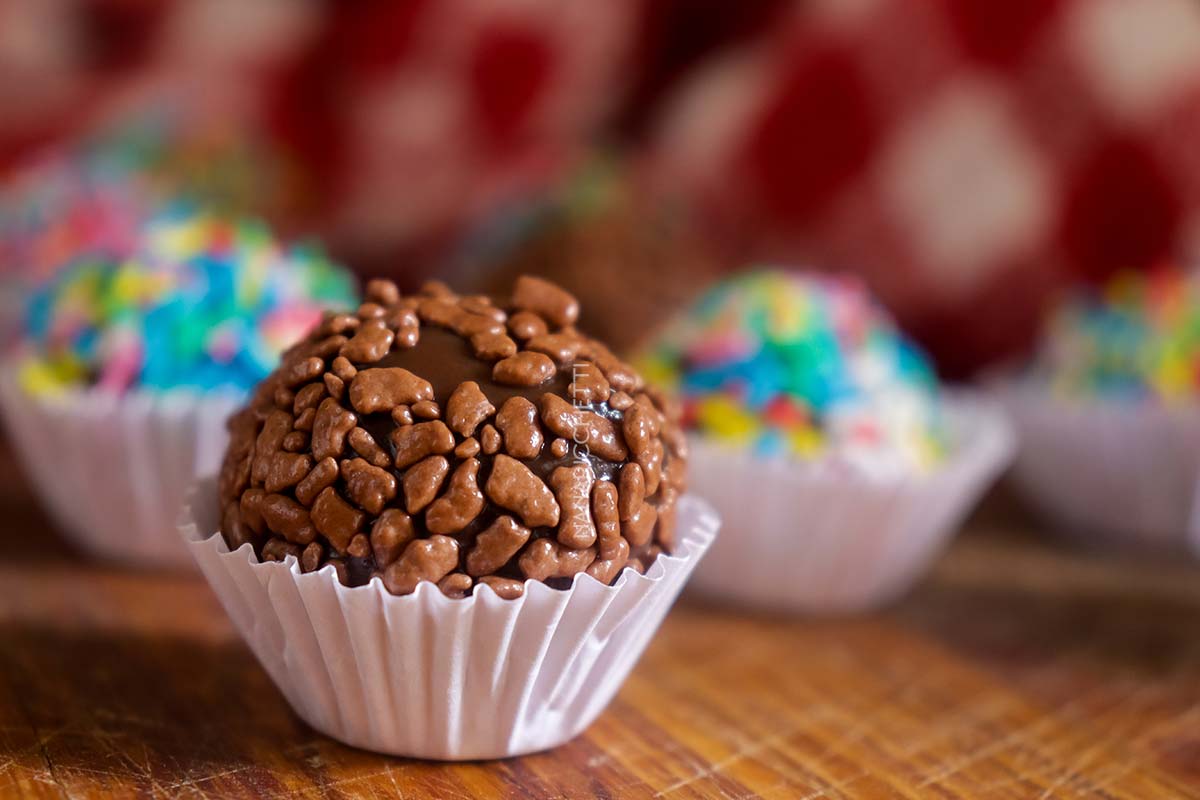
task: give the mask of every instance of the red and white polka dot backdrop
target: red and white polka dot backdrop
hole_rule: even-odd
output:
[[[1189,248],[1200,232],[1200,6],[1187,0],[853,0],[815,0],[784,16],[766,37],[711,65],[679,91],[656,132],[655,169],[661,186],[688,194],[740,253],[759,257],[800,258],[859,269],[955,373],[1020,345],[1049,289],[1068,278],[1100,278],[1118,269],[1144,267]]]
[[[337,5],[308,63],[298,70],[279,117],[283,137],[317,169],[318,189],[329,212],[325,227],[330,237],[348,251],[368,258],[451,236],[465,223],[511,198],[546,187],[586,146],[599,121],[619,100],[637,18],[638,0],[410,0],[404,3],[373,2]]]
[[[287,227],[323,234],[344,253],[376,269],[395,269],[402,255],[431,255],[473,220],[507,200],[544,189],[587,147],[602,121],[624,95],[642,0],[253,0],[0,0],[0,171],[42,147],[118,126],[122,116],[167,101],[193,118],[253,139],[273,140],[296,168],[285,199],[263,197],[263,210],[288,209]]]
[[[223,117],[222,124],[256,126],[267,99],[282,75],[316,33],[324,15],[321,0],[91,0],[0,0],[0,170],[20,163],[38,149],[109,126],[123,114],[166,101],[180,107],[187,105],[194,116]]]
[[[330,236],[343,252],[380,271],[398,269],[398,254],[434,255],[475,219],[554,182],[592,141],[631,85],[634,105],[668,97],[652,155],[662,187],[698,200],[707,230],[722,232],[741,254],[794,258],[860,269],[954,372],[1016,346],[1048,291],[1065,279],[1143,265],[1191,246],[1200,231],[1200,7],[1189,0],[761,0],[737,7],[672,0],[358,0],[0,0],[0,170],[36,144],[68,138],[164,95],[181,97],[256,133],[268,125],[309,178],[283,188],[299,222]],[[706,18],[685,66],[699,72],[681,89],[672,89],[680,71],[651,75]],[[662,60],[645,57],[656,46],[668,48]],[[645,25],[657,8],[667,24]]]

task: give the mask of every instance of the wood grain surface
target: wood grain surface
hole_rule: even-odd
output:
[[[1,467],[0,649],[0,796],[63,798],[121,797],[686,798],[728,797],[851,798],[1200,798],[1200,568],[1187,564],[1084,555],[1049,544],[1002,503],[976,518],[927,580],[896,609],[865,617],[816,621],[737,614],[683,600],[612,705],[587,733],[555,751],[507,761],[447,765],[394,759],[344,747],[314,732],[296,718],[233,631],[199,577],[132,572],[85,562],[61,543],[6,465]]]

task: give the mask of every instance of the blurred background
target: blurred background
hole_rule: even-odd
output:
[[[720,279],[759,264],[855,275],[929,354],[940,377],[1000,397],[1021,445],[1007,487],[990,495],[971,525],[974,534],[932,566],[958,525],[936,518],[909,568],[869,525],[858,541],[843,529],[795,559],[853,589],[858,572],[826,569],[822,556],[904,572],[901,582],[932,578],[901,608],[898,631],[873,622],[808,628],[770,623],[778,648],[729,647],[726,634],[753,635],[744,618],[701,628],[712,617],[700,612],[666,646],[703,667],[702,640],[728,653],[712,659],[712,684],[770,691],[685,719],[689,753],[701,727],[728,735],[733,760],[743,760],[740,726],[728,723],[730,708],[749,709],[756,730],[775,723],[776,676],[810,686],[785,696],[843,703],[789,734],[823,746],[830,725],[847,723],[818,758],[842,769],[845,742],[911,742],[906,776],[925,758],[917,742],[960,747],[917,792],[983,763],[988,780],[1062,761],[1045,793],[1082,791],[1085,770],[1097,774],[1096,793],[1126,796],[1111,786],[1130,765],[1111,755],[1118,744],[1173,765],[1181,781],[1198,777],[1200,708],[1200,0],[0,0],[0,571],[1,688],[22,702],[6,744],[107,781],[123,741],[150,776],[150,752],[161,753],[144,794],[205,771],[298,752],[306,776],[320,760],[249,658],[191,640],[192,629],[209,631],[215,604],[175,583],[61,564],[71,556],[62,535],[110,562],[192,560],[173,531],[180,499],[153,487],[177,482],[180,497],[205,457],[220,461],[224,406],[175,439],[127,408],[156,408],[159,383],[109,406],[121,426],[6,389],[9,341],[45,333],[21,318],[29,299],[48,284],[71,322],[73,291],[119,269],[142,237],[180,276],[220,274],[219,325],[176,302],[169,279],[147,313],[147,328],[198,356],[187,362],[166,347],[165,360],[195,380],[197,366],[262,345],[244,390],[271,369],[297,321],[274,312],[313,297],[352,308],[354,295],[314,250],[274,251],[263,226],[195,231],[169,219],[144,236],[137,222],[180,197],[238,219],[261,220],[290,244],[313,242],[363,280],[383,275],[410,289],[437,278],[464,292],[506,292],[516,274],[539,273],[568,288],[582,300],[581,328],[631,354],[659,325]],[[1023,500],[1080,544],[1102,541],[1167,556],[1141,569],[1134,559],[1090,560],[1041,548]],[[213,708],[243,712],[230,728],[267,745],[226,760]],[[283,286],[278,304],[246,308],[229,274]],[[1031,385],[992,393],[991,372],[1044,360]],[[118,637],[47,638],[67,610]],[[69,344],[91,350],[128,307],[96,315]],[[697,671],[648,682],[656,700],[693,694]],[[53,284],[92,247],[106,256]],[[1095,289],[1108,307],[1074,306],[1068,299]],[[761,658],[763,669],[740,673],[722,666]],[[641,736],[646,719],[636,702],[628,730]]]
[[[548,273],[585,296],[585,309],[622,297],[623,317],[584,320],[622,345],[690,296],[708,278],[747,263],[780,262],[859,273],[951,377],[962,377],[1029,348],[1050,299],[1067,286],[1187,258],[1200,231],[1200,6],[1188,0],[1023,0],[999,4],[988,0],[605,0],[359,0],[0,0],[0,211],[10,224],[28,205],[28,166],[63,148],[94,152],[223,206],[265,218],[290,237],[315,237],[362,276],[388,275],[409,286],[435,275],[467,288],[500,286],[521,268]],[[21,257],[9,253],[0,266],[10,287],[23,281]]]

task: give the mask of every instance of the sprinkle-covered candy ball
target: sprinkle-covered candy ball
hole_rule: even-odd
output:
[[[684,314],[675,320],[641,361],[647,376],[679,391],[682,398],[685,426],[700,436],[751,448],[765,456],[784,455],[803,460],[834,459],[872,471],[927,470],[939,460],[942,450],[935,376],[923,355],[900,335],[884,311],[874,304],[857,281],[777,271],[742,273],[712,287]]]
[[[21,380],[30,391],[51,391],[74,385],[93,385],[118,392],[136,388],[155,390],[180,388],[249,390],[275,367],[284,348],[317,325],[324,309],[355,302],[354,279],[313,249],[281,247],[264,225],[181,207],[167,210],[145,221],[128,252],[84,255],[64,266],[28,300]]]
[[[1126,273],[1109,282],[1104,288],[1077,291],[1055,310],[1049,321],[1044,340],[1030,371],[1030,380],[1047,382],[1055,393],[1072,398],[1111,398],[1133,402],[1179,403],[1194,402],[1200,392],[1200,270],[1167,265],[1146,274]]]
[[[181,200],[237,217],[249,212],[278,214],[281,201],[268,190],[285,184],[281,159],[263,151],[265,147],[205,116],[167,104],[150,111],[119,116],[68,145],[46,150],[5,175],[0,187],[0,287],[11,285],[24,290],[50,278],[54,271],[78,256],[109,257],[129,253],[147,214]]]

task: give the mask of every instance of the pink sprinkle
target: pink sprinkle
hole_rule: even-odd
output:
[[[99,381],[99,386],[104,389],[112,391],[123,391],[133,384],[136,379],[140,369],[142,360],[141,349],[136,344],[122,348],[107,361]]]
[[[210,340],[208,350],[211,357],[217,362],[227,364],[233,361],[238,351],[238,345],[237,338],[233,331],[225,329],[215,332]]]
[[[689,347],[686,354],[687,360],[694,365],[703,366],[719,364],[746,358],[753,355],[753,346],[747,337],[734,333],[718,336],[709,336],[701,339]]]

